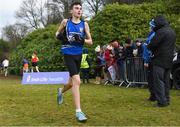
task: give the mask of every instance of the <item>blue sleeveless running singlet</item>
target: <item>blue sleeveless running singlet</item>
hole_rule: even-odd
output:
[[[78,55],[82,54],[82,52],[83,44],[75,41],[74,39],[73,41],[73,36],[76,34],[83,38],[85,38],[85,23],[82,19],[81,22],[77,24],[73,23],[71,19],[68,19],[66,26],[66,34],[68,41],[68,43],[64,45],[62,45],[61,50],[63,54],[72,55]]]

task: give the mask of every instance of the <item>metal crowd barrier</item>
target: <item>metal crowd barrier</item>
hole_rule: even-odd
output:
[[[128,87],[134,84],[147,84],[146,68],[144,67],[144,63],[143,58],[138,57],[135,57],[131,58],[127,58],[125,61],[125,80],[124,82],[128,85],[125,87],[129,88]],[[119,86],[120,86],[123,84],[121,83]]]

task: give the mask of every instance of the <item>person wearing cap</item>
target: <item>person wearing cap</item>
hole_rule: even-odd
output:
[[[155,28],[154,19],[153,19],[149,22],[150,30],[150,31],[146,40],[144,44],[143,45],[143,53],[144,67],[146,68],[147,76],[148,87],[150,94],[149,99],[148,97],[148,101],[156,101],[155,91],[153,85],[153,69],[152,60],[151,60],[153,56],[151,51],[149,50],[148,50],[147,46],[151,41],[155,34],[155,32],[153,30],[154,26]]]
[[[160,15],[154,18],[154,20],[155,28],[154,26],[153,30],[155,33],[151,41],[147,46],[148,49],[152,51],[153,55],[154,55],[152,60],[153,68],[153,85],[155,89],[155,94],[157,102],[156,107],[165,107],[169,105],[170,103],[170,98],[169,94],[170,86],[170,73],[173,61],[173,53],[175,48],[176,36],[175,32],[174,31],[170,26],[169,23],[165,17],[161,15]]]

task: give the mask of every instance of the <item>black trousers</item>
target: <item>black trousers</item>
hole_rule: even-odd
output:
[[[166,69],[155,65],[153,65],[153,79],[154,83],[153,83],[155,90],[156,99],[158,103],[158,104],[163,105],[165,105],[170,102],[169,92],[170,88],[170,69]]]
[[[84,84],[86,79],[87,83],[89,83],[89,68],[81,68],[82,77],[83,81]]]
[[[147,75],[148,87],[150,94],[150,99],[155,100],[156,100],[155,91],[155,89],[153,83],[153,64],[150,62],[148,67],[146,71],[147,73]]]

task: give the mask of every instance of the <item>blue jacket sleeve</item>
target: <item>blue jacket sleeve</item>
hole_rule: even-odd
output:
[[[143,55],[144,63],[149,63],[150,61],[150,57],[149,50],[147,48],[145,44],[143,44]]]
[[[151,52],[152,51],[148,50],[147,46],[151,41],[154,36],[155,36],[155,32],[153,31],[152,30],[149,34],[147,39],[146,40],[145,44],[143,44],[143,55],[144,63],[149,63],[151,59]]]

